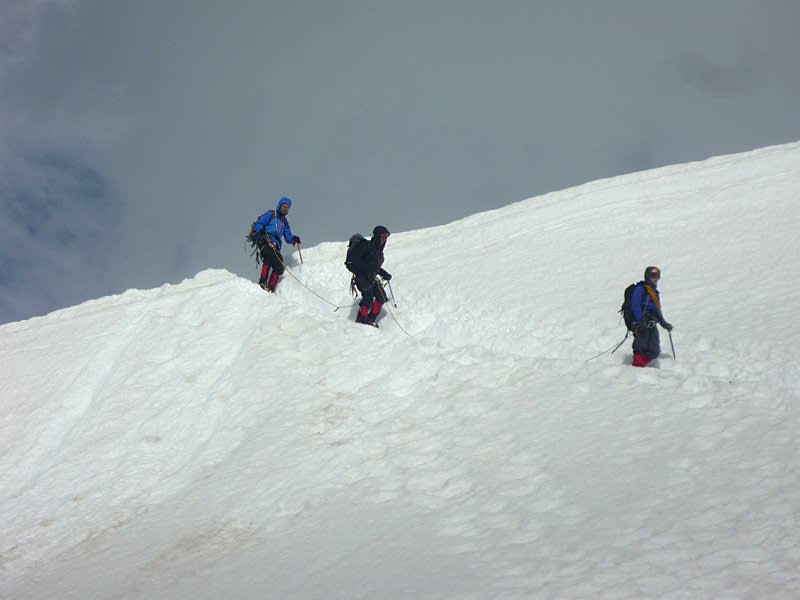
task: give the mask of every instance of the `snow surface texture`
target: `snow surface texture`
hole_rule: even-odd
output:
[[[800,493],[798,328],[800,143],[609,179],[531,199],[437,228],[393,234],[385,252],[397,303],[375,329],[357,325],[343,260],[345,241],[304,249],[304,265],[287,249],[288,273],[274,296],[225,271],[209,270],[179,284],[103,298],[0,329],[0,596],[12,598],[796,598],[800,597]],[[617,312],[625,285],[640,279],[646,264],[659,265],[664,315],[674,324],[675,361],[665,332],[657,368],[633,369],[629,341],[613,355],[608,351],[625,333]]]

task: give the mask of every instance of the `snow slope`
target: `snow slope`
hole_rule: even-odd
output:
[[[356,325],[343,260],[345,241],[304,249],[302,266],[293,251],[286,252],[289,271],[275,296],[226,271],[208,270],[177,285],[127,292],[0,328],[0,596],[12,598],[304,598],[800,597],[800,478],[797,322],[800,143],[608,179],[530,199],[437,228],[393,234],[385,251],[395,299],[378,330]],[[630,368],[630,343],[610,353],[625,331],[617,312],[623,289],[651,263],[661,266],[664,313],[674,325],[675,361],[665,332],[657,368]]]

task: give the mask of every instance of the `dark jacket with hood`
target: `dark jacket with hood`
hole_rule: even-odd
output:
[[[391,277],[382,267],[384,260],[384,255],[383,251],[384,245],[379,234],[373,233],[372,237],[364,243],[360,244],[359,252],[353,257],[353,267],[356,274],[370,278],[374,277],[377,274],[386,279]]]

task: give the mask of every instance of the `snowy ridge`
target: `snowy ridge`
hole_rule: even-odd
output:
[[[16,597],[264,597],[341,598],[409,597],[798,596],[800,547],[791,527],[800,506],[797,362],[788,359],[800,341],[796,317],[800,143],[604,180],[521,202],[440,227],[391,235],[385,256],[397,302],[378,330],[355,325],[343,262],[345,241],[304,249],[304,265],[287,249],[288,274],[274,296],[227,271],[209,270],[179,284],[127,292],[0,328],[0,593]],[[629,345],[587,361],[620,340],[625,330],[616,314],[625,285],[639,279],[646,263],[661,265],[664,312],[673,324],[678,361],[672,360],[665,331],[659,369],[632,369]]]

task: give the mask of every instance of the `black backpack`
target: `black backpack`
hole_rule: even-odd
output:
[[[355,233],[349,239],[345,261],[344,263],[347,269],[352,273],[356,273],[361,265],[362,260],[368,240],[360,233]]]
[[[646,282],[644,280],[631,284],[625,288],[623,302],[619,311],[618,311],[623,317],[628,331],[634,331],[634,327],[636,322],[632,309],[632,295],[637,286],[642,285],[647,289],[649,287]],[[642,312],[644,312],[648,297],[646,293],[642,307]]]
[[[635,289],[641,282],[633,283],[626,287],[624,293],[624,299],[620,309],[618,312],[622,315],[628,331],[633,331],[635,323],[635,318],[632,311],[632,296]]]

